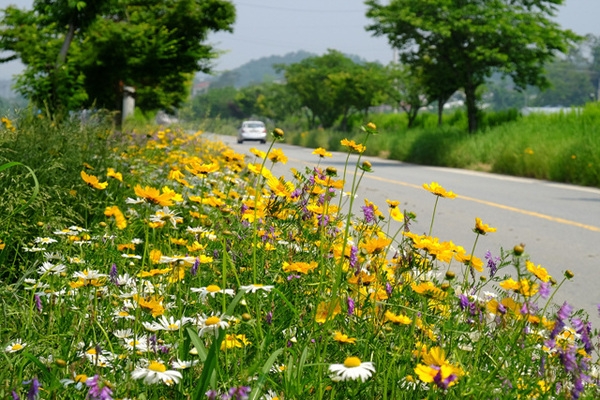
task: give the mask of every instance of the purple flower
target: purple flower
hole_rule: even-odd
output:
[[[358,250],[357,246],[353,245],[352,245],[350,249],[349,263],[350,267],[351,268],[356,270],[356,275],[358,275],[359,271],[359,269],[357,269],[357,263],[358,259],[357,254],[358,256]]]
[[[355,304],[354,300],[350,297],[347,298],[348,310],[348,315],[353,315],[354,313],[355,308]]]
[[[497,270],[497,265],[499,261],[500,263],[500,257],[493,257],[490,251],[488,249],[485,254],[485,258],[487,261],[487,266],[489,270],[490,279],[491,278],[496,274]]]
[[[266,314],[265,319],[266,322],[269,326],[272,322],[272,318],[273,316],[272,311],[270,311]]]
[[[13,400],[20,400],[20,398],[18,394],[13,390],[11,393]]]
[[[580,375],[575,378],[573,388],[571,392],[572,397],[570,398],[575,399],[575,400],[579,398],[584,389],[584,382],[583,375]]]
[[[110,280],[113,284],[117,284],[118,272],[116,263],[113,263],[110,270],[109,274]]]
[[[299,275],[291,274],[293,275],[289,275],[287,278],[288,281],[291,281],[295,279],[299,279],[302,277]]]
[[[562,306],[560,308],[557,314],[558,319],[562,321],[564,321],[569,318],[573,310],[572,306],[571,306],[566,302],[564,302]]]
[[[39,394],[39,390],[41,386],[36,376],[32,380],[23,382],[23,384],[27,385],[28,383],[30,386],[27,395],[27,399],[30,400],[34,400],[38,398]]]
[[[248,399],[248,396],[251,390],[251,388],[247,386],[241,386],[239,387],[233,387],[229,389],[228,393],[222,395],[221,398],[224,400],[244,400]]]
[[[591,328],[591,323],[587,321],[584,321],[578,318],[573,318],[571,321],[573,327],[580,336],[580,338],[584,346],[585,351],[590,355],[594,347],[592,343],[590,338]]]
[[[551,283],[549,282],[543,282],[540,284],[539,291],[540,295],[543,299],[547,299],[550,295],[551,291]]]
[[[195,276],[197,273],[199,265],[199,258],[197,257],[194,262],[191,268],[190,273],[193,276]]]
[[[205,394],[209,400],[215,400],[218,394],[215,390],[211,389],[212,390],[208,390]]]
[[[367,205],[369,206],[362,206],[361,209],[362,209],[365,220],[365,222],[369,224],[375,222],[375,216],[374,209],[372,205]]]
[[[461,310],[464,310],[469,307],[469,302],[468,298],[465,294],[461,294],[457,297],[459,297],[459,303]]]
[[[560,359],[564,367],[567,372],[573,372],[577,369],[576,352],[576,347],[571,345],[565,349],[560,351]]]
[[[386,282],[385,289],[386,292],[388,296],[391,296],[393,289],[392,285],[388,282]]]
[[[38,311],[39,312],[41,313],[43,309],[41,299],[39,295],[35,294],[34,297],[36,307]]]
[[[92,400],[112,400],[112,391],[108,385],[105,385],[100,382],[100,378],[98,374],[91,378],[86,381],[86,385],[90,388],[87,395],[87,399]]]

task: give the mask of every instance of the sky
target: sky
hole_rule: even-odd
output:
[[[237,17],[233,33],[220,32],[209,36],[209,42],[222,53],[214,63],[214,71],[219,72],[234,69],[252,60],[273,55],[284,55],[291,52],[302,50],[321,55],[331,49],[358,56],[368,61],[378,61],[386,65],[393,59],[393,53],[384,37],[374,37],[364,29],[371,21],[365,17],[366,7],[363,0],[233,0],[237,10]],[[564,5],[559,8],[557,22],[563,27],[582,35],[590,33],[600,36],[600,0],[566,0]],[[23,68],[19,62],[0,64],[0,79],[8,79]],[[33,0],[0,0],[0,10],[13,3],[21,8],[31,8]]]

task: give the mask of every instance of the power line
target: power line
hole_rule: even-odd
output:
[[[252,4],[241,2],[237,2],[237,4],[249,7],[261,9],[266,9],[278,11],[293,12],[316,13],[364,13],[366,10],[343,10],[338,9],[334,10],[309,9],[302,9],[281,7]]]

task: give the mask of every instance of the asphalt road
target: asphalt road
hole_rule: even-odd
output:
[[[418,220],[410,227],[414,233],[428,233],[436,197],[422,188],[422,184],[434,181],[457,194],[455,199],[439,198],[432,234],[442,240],[450,240],[470,251],[476,236],[472,231],[477,216],[498,231],[479,238],[475,254],[482,259],[488,249],[494,255],[499,255],[500,249],[511,250],[515,244],[524,243],[526,252],[533,263],[544,267],[560,282],[567,268],[575,274],[572,280],[564,284],[554,298],[557,303],[567,301],[577,309],[585,309],[589,314],[594,328],[600,328],[600,319],[597,307],[600,301],[600,189],[589,188],[537,180],[455,169],[422,166],[368,157],[362,157],[371,162],[374,172],[363,177],[354,211],[359,212],[365,196],[385,212],[387,199],[400,201],[403,209],[414,212]],[[287,165],[277,165],[272,172],[277,175],[288,175],[291,166],[303,171],[304,166],[315,166],[319,157],[311,154],[313,149],[276,143],[275,148],[281,148],[289,159]],[[253,147],[266,151],[268,147],[257,142],[237,144],[234,137],[207,134],[230,145],[236,151],[254,157],[248,150]],[[333,166],[342,172],[346,158],[344,153],[333,153],[333,157],[324,159],[320,166]]]

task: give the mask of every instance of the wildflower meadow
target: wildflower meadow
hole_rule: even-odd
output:
[[[274,176],[271,168],[288,160],[278,145],[286,133],[274,128],[269,144],[248,157],[197,133],[171,128],[114,133],[90,139],[96,148],[75,137],[67,161],[78,165],[67,169],[70,180],[50,196],[44,197],[44,179],[23,163],[3,163],[0,170],[6,205],[15,191],[28,196],[5,207],[5,218],[12,218],[0,233],[0,306],[0,397],[11,399],[461,399],[570,399],[599,397],[598,334],[583,311],[553,301],[553,296],[573,275],[551,276],[518,246],[481,260],[475,255],[478,239],[497,230],[473,215],[473,242],[457,244],[410,230],[416,216],[393,199],[379,205],[360,197],[361,178],[376,171],[361,157],[378,128],[372,123],[362,126],[360,139],[340,141],[348,156],[343,170],[327,166],[332,154],[320,147],[312,152],[319,167],[290,171],[289,178]],[[438,206],[457,195],[440,182],[422,182]],[[19,134],[19,122],[6,119],[0,127],[4,137]],[[32,217],[18,219],[33,207]]]

